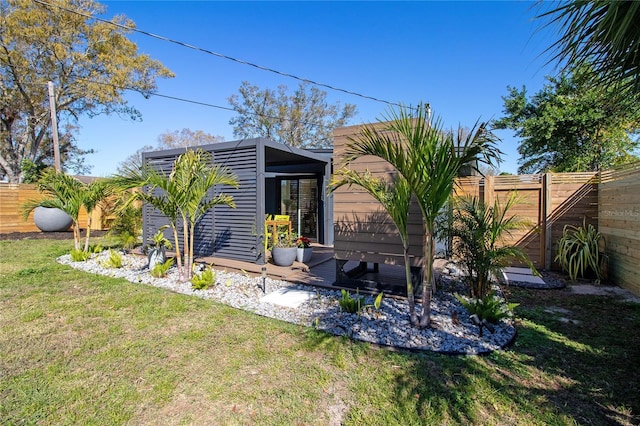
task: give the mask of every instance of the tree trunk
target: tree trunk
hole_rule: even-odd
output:
[[[188,273],[188,277],[190,280],[193,274],[192,268],[193,270],[194,256],[194,238],[195,226],[195,222],[191,224],[190,230],[190,234],[189,261],[189,268],[187,272]]]
[[[188,266],[189,258],[188,248],[189,246],[189,225],[186,216],[183,216],[183,252],[184,256],[183,263],[183,268],[181,274],[181,280],[185,280],[189,279],[189,271],[186,270]],[[178,250],[181,248],[177,247],[175,248]]]
[[[174,236],[174,246],[176,254],[176,265],[177,265],[180,276],[182,276],[182,259],[180,250],[178,234],[177,228],[174,223],[173,225],[172,223],[172,228]]]
[[[423,288],[422,299],[422,312],[419,325],[420,328],[426,328],[430,326],[430,318],[431,302],[433,290],[432,284],[433,276],[433,243],[432,238],[433,234],[431,229],[427,229],[425,233],[423,244],[424,260],[423,280],[422,284]]]
[[[89,248],[90,237],[92,221],[91,214],[88,212],[87,226],[86,231],[85,243],[84,247],[84,251],[87,252]]]
[[[418,325],[418,321],[415,309],[415,304],[414,291],[411,273],[409,261],[409,256],[408,252],[409,248],[405,242],[404,244],[404,252],[405,272],[407,292],[407,299],[409,306],[409,311],[410,321],[413,326]]]
[[[80,249],[80,239],[81,241],[79,224],[75,219],[73,222],[74,246],[75,251]]]

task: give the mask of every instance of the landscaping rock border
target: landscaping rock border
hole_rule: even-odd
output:
[[[366,308],[358,315],[341,311],[338,301],[341,295],[339,291],[296,284],[267,278],[265,282],[267,293],[282,287],[301,289],[315,292],[316,297],[296,308],[289,308],[261,301],[263,278],[224,271],[216,271],[216,285],[207,290],[192,290],[190,282],[179,282],[176,268],[172,268],[167,278],[158,279],[151,277],[146,266],[146,258],[128,254],[123,256],[123,268],[116,269],[103,266],[109,255],[106,250],[85,262],[72,262],[69,255],[60,256],[57,261],[77,269],[92,273],[125,279],[133,283],[150,285],[176,292],[212,300],[264,316],[311,327],[331,333],[375,344],[411,350],[422,350],[453,354],[484,354],[503,348],[514,339],[516,332],[513,320],[501,320],[495,327],[494,333],[484,329],[483,337],[479,336],[480,329],[470,321],[468,313],[453,296],[453,291],[463,291],[454,268],[440,277],[440,290],[434,295],[431,306],[432,327],[421,330],[411,326],[408,319],[408,306],[404,299],[384,298],[380,309]],[[366,304],[373,305],[373,296],[366,296]]]

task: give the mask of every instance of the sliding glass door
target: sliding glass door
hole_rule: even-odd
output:
[[[292,223],[292,229],[299,235],[305,236],[317,241],[318,239],[318,182],[317,178],[297,178],[293,179],[282,179],[280,183],[280,208],[281,214],[289,215]]]

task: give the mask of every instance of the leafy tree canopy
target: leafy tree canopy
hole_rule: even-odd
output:
[[[163,150],[168,149],[192,147],[206,145],[224,141],[224,137],[212,135],[201,130],[192,130],[184,127],[182,130],[168,131],[159,135],[156,147],[149,145],[145,145],[132,154],[119,164],[118,169],[118,174],[124,174],[126,170],[134,169],[142,165],[142,154],[146,152]]]
[[[287,86],[281,84],[277,90],[266,89],[262,90],[244,81],[239,89],[240,95],[233,95],[228,100],[238,115],[230,120],[229,124],[234,125],[234,136],[242,138],[262,137],[291,146],[305,148],[322,148],[331,147],[333,143],[333,130],[346,124],[356,113],[356,106],[348,103],[342,106],[339,102],[333,105],[329,105],[326,100],[326,92],[313,86],[309,88],[307,83],[301,83],[293,93],[289,94]]]
[[[76,147],[73,137],[73,125],[83,113],[92,116],[104,113],[116,113],[125,114],[135,119],[139,117],[138,111],[129,105],[122,95],[124,90],[135,90],[146,96],[157,88],[155,82],[158,77],[173,77],[172,73],[158,62],[143,54],[138,53],[137,46],[126,37],[128,31],[109,23],[94,20],[84,15],[92,16],[105,12],[104,6],[92,0],[48,0],[52,5],[29,0],[0,0],[0,176],[12,182],[19,182],[23,179],[21,165],[26,159],[35,164],[46,162],[52,156],[50,132],[50,118],[47,82],[52,81],[55,86],[55,100],[58,117],[61,127],[61,144],[63,167],[70,168],[69,160],[80,157],[87,153]],[[121,16],[114,18],[112,22],[132,28],[135,23]],[[69,12],[57,6],[77,11],[78,13]]]
[[[640,111],[634,104],[633,98],[620,98],[614,89],[590,85],[590,68],[580,68],[571,73],[564,73],[557,77],[547,77],[548,83],[537,93],[530,98],[525,88],[508,87],[508,95],[504,97],[504,116],[492,123],[496,129],[511,129],[522,139],[518,148],[520,173],[594,171],[637,160],[638,130],[640,123]]]

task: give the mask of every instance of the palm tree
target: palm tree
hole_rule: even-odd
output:
[[[85,208],[88,217],[87,221],[84,251],[88,251],[91,227],[91,215],[93,211],[111,192],[110,187],[105,180],[98,180],[85,184],[74,177],[50,168],[44,171],[37,183],[38,190],[45,194],[46,198],[42,200],[32,200],[23,205],[23,213],[26,219],[32,210],[39,206],[57,208],[65,212],[71,217],[74,236],[74,250],[80,250],[81,244],[79,216],[81,208]]]
[[[89,249],[89,245],[92,223],[92,214],[96,207],[103,203],[106,198],[113,194],[114,188],[106,179],[97,179],[83,186],[83,198],[82,203],[87,213],[87,221],[84,250],[86,253]]]
[[[606,87],[611,86],[623,89],[630,89],[635,95],[640,94],[640,24],[640,1],[605,1],[575,0],[567,3],[562,3],[551,10],[540,14],[536,17],[550,19],[546,26],[556,26],[561,37],[548,49],[556,52],[552,59],[564,64],[565,69],[586,66],[592,67],[591,75],[595,81]]]
[[[221,204],[236,207],[232,197],[221,193],[210,197],[211,190],[217,185],[238,186],[237,177],[227,168],[212,164],[211,153],[200,150],[188,150],[177,158],[169,175],[155,169],[147,164],[139,168],[131,167],[124,169],[122,174],[114,178],[118,186],[124,188],[146,187],[144,190],[134,192],[129,201],[137,199],[149,204],[166,216],[172,229],[176,251],[176,263],[183,279],[190,279],[192,274],[195,228],[196,224],[209,209]],[[180,248],[178,230],[178,222],[182,221],[183,235],[182,254]]]
[[[65,212],[72,220],[72,226],[74,237],[74,246],[75,250],[80,250],[81,244],[79,217],[80,210],[83,204],[83,183],[77,179],[62,172],[59,172],[52,168],[44,170],[36,185],[37,189],[44,194],[47,198],[40,200],[30,200],[21,207],[25,220],[35,208],[39,206],[51,208],[57,208]]]
[[[503,206],[497,197],[491,207],[477,198],[466,196],[455,199],[452,225],[449,231],[455,246],[454,251],[461,260],[462,265],[467,269],[467,279],[469,283],[471,298],[482,299],[491,291],[491,275],[496,276],[501,273],[503,268],[515,259],[525,262],[534,272],[535,268],[521,248],[503,243],[505,238],[510,236],[512,231],[524,228],[527,224],[514,215],[507,216],[508,210],[512,208],[518,200],[514,192]]]
[[[364,173],[344,168],[336,172],[330,185],[330,190],[335,192],[339,187],[356,185],[362,188],[380,203],[390,216],[399,232],[403,247],[407,295],[411,324],[417,324],[417,318],[415,308],[414,291],[409,260],[409,246],[407,220],[411,199],[411,192],[407,181],[401,176],[396,176],[392,183],[381,178],[372,176],[368,170]]]
[[[218,205],[226,205],[230,207],[236,207],[232,196],[222,193],[209,197],[210,190],[218,185],[225,185],[238,188],[238,179],[228,168],[217,165],[211,166],[212,158],[211,154],[202,150],[188,150],[176,160],[171,177],[181,189],[177,194],[178,208],[183,221],[185,264],[187,277],[191,278],[194,255],[194,246],[195,226],[208,210]]]
[[[345,150],[345,163],[349,164],[361,156],[370,155],[376,156],[390,163],[406,180],[420,207],[425,227],[423,246],[424,253],[422,311],[418,326],[427,328],[430,323],[430,309],[432,294],[435,221],[452,193],[455,179],[465,167],[477,168],[477,161],[492,165],[499,158],[500,152],[495,146],[496,137],[487,130],[485,124],[475,125],[470,132],[463,132],[461,128],[454,137],[453,132],[443,132],[441,123],[438,119],[434,124],[429,122],[430,110],[429,105],[421,104],[417,108],[401,107],[396,110],[392,110],[381,119],[382,126],[365,126],[357,139],[351,139]]]
[[[130,206],[134,201],[138,200],[151,206],[162,213],[166,218],[172,231],[174,242],[176,249],[176,264],[178,268],[180,276],[184,276],[183,269],[182,256],[179,246],[178,228],[177,230],[179,210],[175,198],[172,194],[179,193],[175,183],[170,180],[168,176],[152,168],[151,166],[146,164],[130,167],[126,167],[121,170],[122,175],[113,176],[113,181],[115,185],[122,189],[129,189],[142,188],[139,190],[135,190],[131,192],[128,199],[119,207],[119,211],[123,210]],[[155,193],[159,190],[160,194]]]

